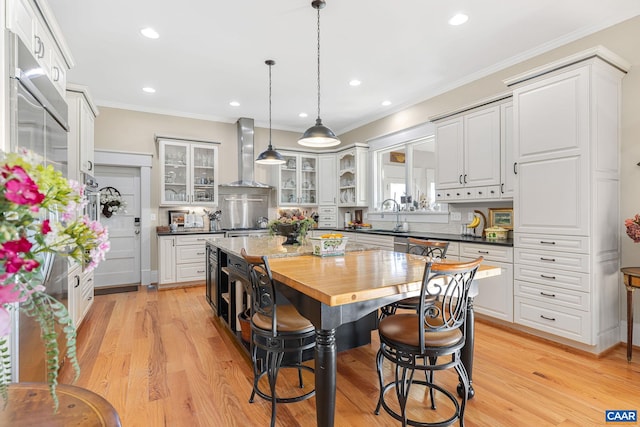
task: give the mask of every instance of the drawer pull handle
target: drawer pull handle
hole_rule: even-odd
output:
[[[205,255],[205,253],[203,252],[198,252],[197,255]]]
[[[547,244],[554,245],[556,244],[555,241],[540,241],[540,244]]]
[[[543,292],[540,292],[540,294],[544,296],[551,297],[555,298],[556,296],[555,294],[551,294]]]
[[[545,261],[555,262],[556,260],[553,258],[548,258],[540,257],[540,260]]]
[[[200,241],[204,241],[207,239],[202,238],[198,238],[195,240]]]
[[[206,272],[204,271],[206,270],[197,270],[197,273],[201,274]]]
[[[491,252],[487,251],[483,251],[479,250],[477,252],[481,254],[488,254]]]
[[[548,276],[543,274],[539,275],[543,278],[555,280],[557,278],[554,276]]]
[[[557,320],[554,318],[547,317],[543,315],[540,315],[540,317],[546,320],[555,321]]]

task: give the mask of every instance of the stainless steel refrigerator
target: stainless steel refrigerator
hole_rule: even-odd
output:
[[[26,45],[14,34],[7,31],[7,50],[9,69],[9,78],[7,84],[9,89],[10,147],[12,151],[21,148],[26,148],[42,156],[46,164],[50,164],[67,176],[67,152],[68,112],[66,102],[46,76]],[[22,314],[14,317],[11,345],[13,381],[46,381],[45,351],[40,336],[40,328],[36,321]],[[68,260],[63,257],[51,256],[44,260],[42,279],[47,292],[67,306],[68,296]]]

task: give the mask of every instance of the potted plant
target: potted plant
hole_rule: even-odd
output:
[[[311,217],[307,217],[303,212],[298,209],[285,209],[279,211],[279,218],[271,221],[268,225],[271,235],[277,234],[287,237],[283,245],[289,245],[300,244],[299,237],[304,238],[310,228],[314,226],[315,222]]]
[[[68,180],[51,166],[45,166],[40,158],[26,150],[7,154],[0,151],[0,394],[6,402],[8,398],[8,385],[11,380],[11,361],[8,350],[8,337],[11,328],[9,310],[18,310],[38,321],[41,331],[32,331],[44,340],[48,383],[56,408],[58,404],[56,393],[58,372],[62,358],[67,357],[78,377],[79,367],[76,356],[76,330],[65,306],[47,293],[44,284],[44,267],[46,258],[55,255],[70,257],[91,271],[105,258],[105,254],[109,249],[108,232],[100,223],[77,215],[86,202],[83,197],[84,187],[76,182]],[[64,331],[67,349],[65,356],[59,353],[56,325]]]

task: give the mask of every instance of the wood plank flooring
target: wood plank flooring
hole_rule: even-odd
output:
[[[202,286],[158,291],[144,287],[135,292],[96,296],[94,304],[78,333],[78,352],[82,373],[76,384],[100,394],[114,405],[125,427],[169,427],[269,426],[270,403],[257,397],[254,403],[248,403],[253,375],[249,360],[237,347],[207,304]],[[474,375],[475,398],[468,403],[465,420],[467,426],[605,426],[605,409],[640,409],[640,352],[636,347],[633,362],[627,363],[624,345],[620,345],[601,358],[565,350],[546,342],[477,321]],[[374,330],[372,344],[340,353],[338,359],[336,426],[396,426],[400,424],[383,411],[377,417],[374,413],[379,387],[374,365],[378,341]],[[304,402],[278,405],[277,426],[315,426],[315,397]],[[453,374],[442,372],[436,377],[449,387],[455,387],[457,380]],[[428,416],[430,411],[416,404],[412,410]],[[284,389],[295,382],[285,375],[281,385]],[[417,388],[414,393],[419,402],[423,397]],[[71,373],[64,372],[62,377],[67,383]],[[312,384],[310,375],[305,381]]]

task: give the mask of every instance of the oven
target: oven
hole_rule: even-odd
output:
[[[87,202],[85,206],[84,213],[90,220],[95,221],[99,221],[99,215],[100,195],[99,186],[97,182],[93,176],[84,173],[85,197]]]
[[[225,232],[225,237],[252,237],[269,236],[269,228],[237,228],[235,229],[228,229],[224,230]]]

